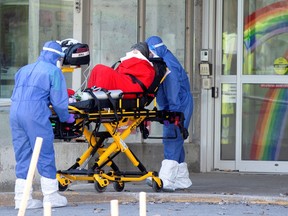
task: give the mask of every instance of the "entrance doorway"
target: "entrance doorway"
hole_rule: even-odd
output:
[[[215,137],[214,168],[222,170],[235,170],[251,172],[288,172],[288,165],[288,95],[288,60],[288,1],[263,1],[223,0],[217,6],[217,24],[216,29],[223,29],[217,32],[216,40],[218,42],[215,49],[221,53],[216,53],[215,66],[215,84],[219,91],[219,97],[215,99]]]

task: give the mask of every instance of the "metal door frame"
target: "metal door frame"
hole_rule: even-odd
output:
[[[237,20],[238,24],[237,35],[237,76],[232,75],[226,76],[221,75],[222,59],[222,8],[223,0],[217,1],[217,5],[215,5],[216,17],[217,18],[216,23],[215,66],[215,86],[219,88],[219,95],[215,100],[215,113],[214,136],[214,164],[213,169],[226,170],[234,170],[248,172],[282,173],[288,171],[288,162],[282,161],[250,161],[241,159],[242,143],[242,88],[243,84],[251,83],[255,84],[268,83],[288,83],[288,76],[258,75],[242,75],[243,49],[243,28],[244,0],[238,0],[238,15]],[[220,160],[220,153],[221,115],[221,83],[236,83],[237,89],[236,112],[236,137],[235,160],[223,161],[225,160]]]

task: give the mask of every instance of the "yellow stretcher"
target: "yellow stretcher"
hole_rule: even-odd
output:
[[[66,190],[69,184],[74,181],[94,181],[95,189],[99,192],[104,192],[106,188],[111,182],[116,191],[122,191],[126,182],[137,182],[142,181],[149,177],[152,177],[152,187],[155,192],[160,192],[163,186],[162,182],[156,171],[147,171],[145,167],[131,150],[124,140],[130,135],[133,130],[139,127],[143,138],[148,138],[149,132],[146,126],[148,121],[154,121],[162,123],[166,122],[173,123],[179,128],[185,139],[188,135],[183,125],[184,118],[183,113],[157,110],[155,103],[153,109],[148,109],[144,107],[146,101],[143,102],[143,93],[139,93],[135,99],[122,99],[123,94],[118,94],[118,97],[114,98],[110,97],[103,98],[103,92],[101,92],[101,96],[99,100],[96,92],[96,97],[85,101],[77,102],[69,106],[69,112],[75,114],[76,120],[74,124],[60,123],[58,118],[55,114],[50,119],[52,123],[56,139],[64,139],[69,140],[77,137],[84,136],[89,144],[88,148],[81,156],[77,158],[74,164],[66,170],[59,170],[57,173],[57,178],[59,182],[59,190],[63,191]],[[125,154],[132,164],[140,170],[138,171],[121,171],[113,160],[120,153]],[[89,162],[94,155],[98,156],[92,167],[86,168]],[[105,143],[108,138],[114,139],[111,143]],[[107,95],[111,96],[111,92],[108,90]],[[105,171],[104,167],[108,167],[109,171]],[[124,130],[117,130],[126,126]]]
[[[188,131],[183,127],[184,119],[183,113],[157,110],[155,96],[159,86],[164,80],[167,73],[167,68],[165,62],[160,58],[154,58],[150,60],[153,64],[155,69],[155,77],[153,82],[149,88],[143,92],[135,93],[136,92],[124,93],[120,90],[112,90],[108,91],[100,88],[92,89],[87,89],[83,92],[90,97],[85,100],[70,104],[69,108],[69,112],[75,114],[76,120],[74,124],[61,123],[55,113],[50,119],[54,131],[55,139],[71,140],[71,139],[84,136],[88,143],[88,149],[82,153],[71,167],[66,170],[59,170],[56,176],[59,182],[59,190],[63,191],[67,189],[69,184],[75,181],[85,181],[94,182],[95,188],[98,192],[103,192],[111,182],[115,190],[119,192],[123,190],[126,182],[140,182],[152,176],[152,187],[154,191],[159,192],[163,187],[162,182],[156,171],[147,171],[145,167],[139,160],[129,147],[129,145],[124,141],[136,128],[140,128],[143,139],[149,138],[149,131],[146,126],[148,121],[152,121],[162,123],[173,123],[179,128],[184,139],[188,138]],[[131,162],[140,171],[134,171],[120,170],[114,159],[120,154],[125,154]],[[153,109],[146,108],[154,101]],[[177,132],[174,137],[163,137],[171,139],[176,138]],[[94,161],[91,166],[92,158]]]

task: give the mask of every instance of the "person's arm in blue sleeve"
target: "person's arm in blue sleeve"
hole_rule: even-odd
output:
[[[170,68],[171,71],[167,76],[164,81],[164,88],[165,94],[167,98],[169,105],[169,110],[172,111],[180,111],[181,104],[179,96],[180,88],[180,83],[177,71],[173,68]]]
[[[54,110],[58,116],[61,122],[65,122],[69,117],[68,106],[68,95],[66,85],[65,78],[60,69],[54,71],[53,76],[52,74],[50,78],[51,80],[50,97],[50,101],[52,105]]]

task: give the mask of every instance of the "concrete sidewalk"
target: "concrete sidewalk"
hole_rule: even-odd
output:
[[[190,175],[193,182],[192,188],[171,192],[163,192],[155,193],[145,182],[134,182],[126,183],[123,192],[115,192],[111,183],[108,187],[106,191],[102,193],[98,193],[94,188],[94,184],[83,182],[77,182],[70,185],[68,190],[61,193],[66,196],[70,205],[84,203],[98,203],[109,202],[113,199],[118,199],[120,203],[138,202],[139,198],[139,192],[143,191],[147,193],[147,201],[159,203],[164,202],[195,202],[218,203],[240,203],[261,204],[288,205],[288,175],[280,174],[254,174],[231,172],[213,172],[209,173],[193,173]],[[3,193],[0,193],[0,206],[14,206],[13,196],[14,196],[13,192],[7,192]],[[43,199],[40,190],[34,192],[34,198]]]

